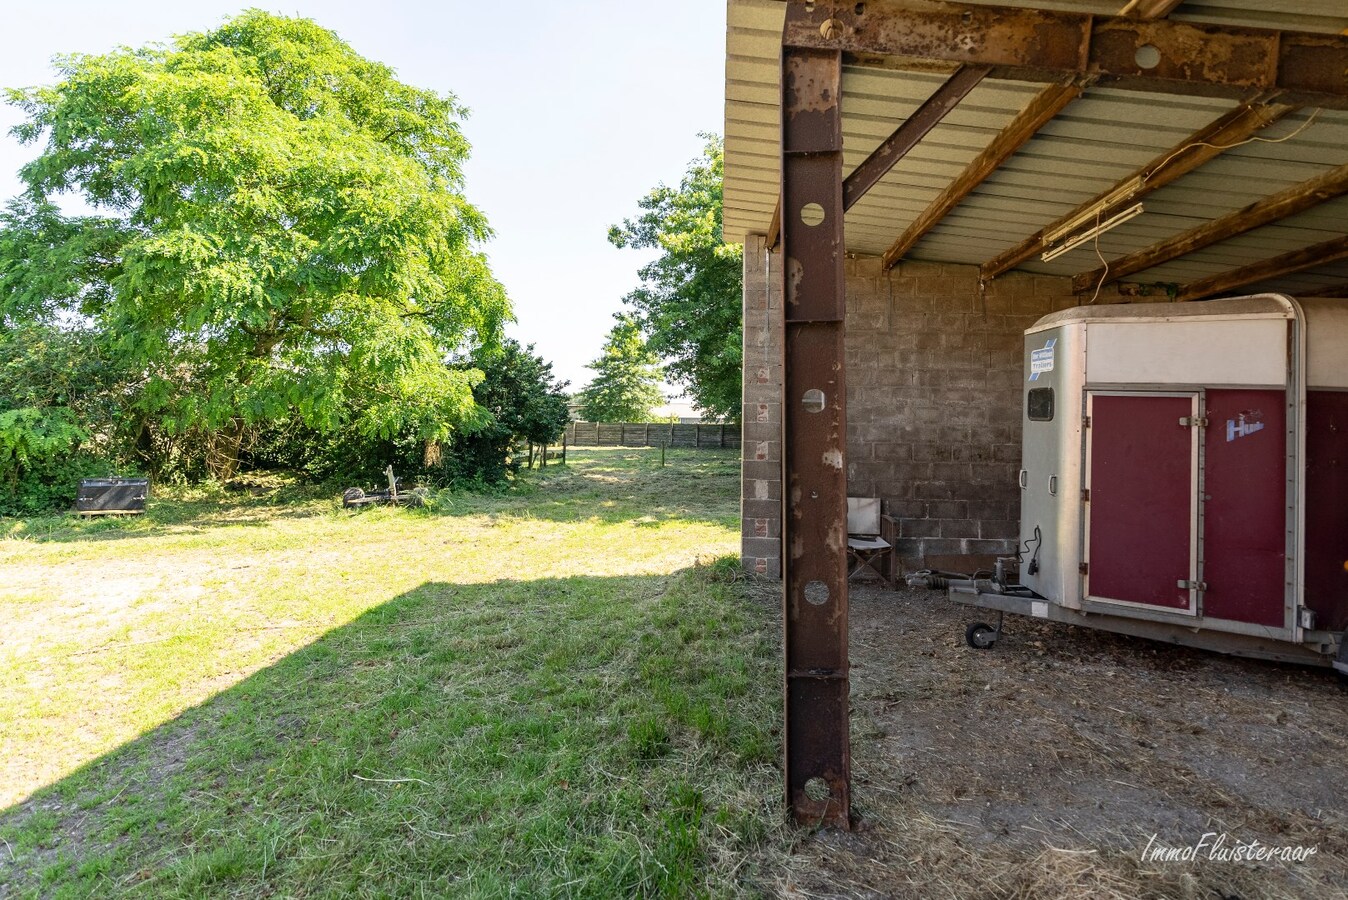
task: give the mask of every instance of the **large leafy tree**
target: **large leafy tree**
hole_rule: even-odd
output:
[[[517,341],[506,339],[499,349],[489,349],[479,354],[472,365],[484,372],[484,378],[473,390],[475,401],[491,418],[485,425],[473,432],[456,435],[445,450],[443,465],[451,478],[499,482],[519,464],[512,458],[524,443],[550,444],[560,439],[569,417],[566,383],[556,380],[551,364],[536,354],[533,345],[521,346]]]
[[[580,415],[586,420],[597,422],[640,422],[649,420],[653,408],[662,402],[660,367],[642,335],[636,320],[631,315],[618,315],[604,343],[600,357],[586,366],[596,373],[594,378],[578,395]]]
[[[123,362],[147,373],[135,403],[171,432],[198,431],[210,438],[215,475],[231,474],[241,440],[253,427],[295,416],[320,432],[348,426],[374,436],[413,432],[426,441],[446,440],[458,426],[480,424],[471,389],[482,373],[444,364],[452,355],[497,342],[510,307],[476,245],[490,235],[484,216],[464,199],[462,165],[470,150],[458,126],[464,112],[453,97],[404,85],[388,67],[362,58],[334,34],[310,22],[250,10],[213,31],[182,36],[172,45],[59,58],[59,84],[8,94],[28,117],[14,132],[25,142],[45,141],[41,155],[20,172],[28,190],[0,218],[0,322],[92,320]],[[94,215],[64,216],[52,200],[66,192],[81,196]]]
[[[742,357],[742,246],[724,244],[722,237],[723,140],[716,135],[705,135],[704,155],[691,163],[677,188],[660,184],[638,203],[643,213],[610,229],[609,239],[615,246],[658,249],[661,255],[640,270],[642,285],[625,297],[647,337],[651,351],[670,361],[666,369],[672,380],[685,386],[694,403],[712,415],[738,419],[741,411]]]

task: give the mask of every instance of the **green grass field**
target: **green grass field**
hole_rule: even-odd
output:
[[[281,483],[255,493],[185,492],[155,500],[148,515],[134,520],[0,520],[0,685],[0,896],[521,896],[742,895],[759,890],[758,852],[780,829],[777,726],[780,710],[775,610],[746,589],[725,557],[738,549],[737,462],[734,453],[675,451],[662,469],[657,450],[572,450],[570,465],[528,474],[500,496],[444,495],[431,510],[342,510],[335,496]]]

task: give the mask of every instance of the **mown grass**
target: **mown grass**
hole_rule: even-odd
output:
[[[734,895],[757,892],[756,851],[778,827],[776,638],[771,608],[749,598],[726,563],[698,564],[735,551],[737,467],[733,454],[674,452],[664,470],[648,451],[585,451],[499,495],[443,496],[432,510],[341,510],[334,498],[283,484],[259,496],[200,491],[158,501],[144,519],[110,522],[59,519],[1,523],[0,566],[11,576],[0,590],[5,639],[0,658],[0,803],[0,892],[20,896],[634,896]]]

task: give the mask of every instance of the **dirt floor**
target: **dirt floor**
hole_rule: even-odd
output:
[[[963,640],[968,623],[996,616],[954,603],[941,593],[918,590],[888,592],[860,586],[852,592],[851,629],[854,811],[861,817],[853,833],[824,830],[801,842],[779,891],[789,897],[1154,897],[1236,898],[1348,896],[1348,736],[1344,728],[1348,690],[1328,671],[1239,659],[1008,615],[1002,640],[990,650],[974,651]],[[1253,841],[1267,848],[1316,848],[1304,861],[1233,861],[1227,854]],[[1194,861],[1143,860],[1150,843],[1152,850],[1200,845]]]

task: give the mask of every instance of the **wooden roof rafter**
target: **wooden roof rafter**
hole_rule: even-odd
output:
[[[1074,82],[1051,85],[1043,89],[938,196],[908,227],[883,255],[883,265],[886,270],[892,268],[911,250],[914,245],[1009,159],[1045,125],[1083,92],[1084,86]]]
[[[1190,301],[1203,299],[1258,283],[1348,258],[1348,234],[1321,243],[1282,254],[1278,256],[1181,285],[1174,299],[1178,301]]]
[[[1329,200],[1348,193],[1348,163],[1257,202],[1123,257],[1110,261],[1108,265],[1075,275],[1072,287],[1077,294],[1085,293],[1133,274],[1181,257],[1219,242],[1310,209]]]
[[[1173,182],[1294,111],[1295,107],[1277,103],[1256,103],[1243,104],[1198,131],[1110,187],[987,262],[981,267],[980,275],[985,281],[994,278],[1050,248],[1048,236],[1069,237],[1072,232],[1085,230],[1097,219],[1104,220],[1127,205],[1134,204],[1147,195]],[[1074,221],[1079,223],[1076,228],[1061,233]]]

